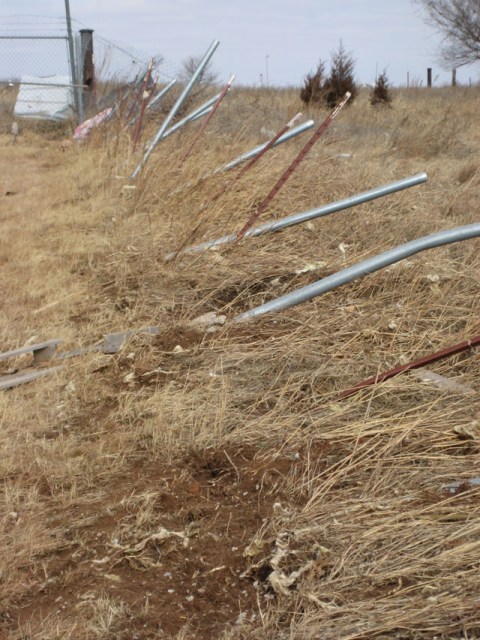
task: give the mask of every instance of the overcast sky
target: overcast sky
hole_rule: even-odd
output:
[[[409,0],[70,0],[72,18],[95,31],[104,38],[132,46],[148,54],[161,53],[175,69],[189,54],[202,55],[214,38],[221,42],[213,59],[214,68],[224,80],[233,72],[241,84],[259,84],[261,80],[274,85],[300,85],[305,74],[314,68],[319,59],[329,60],[331,51],[337,48],[340,38],[356,60],[356,80],[362,83],[374,83],[376,72],[386,68],[389,79],[395,84],[406,84],[408,71],[411,81],[426,81],[426,67],[432,67],[435,84],[449,83],[450,73],[442,70],[437,62],[436,53],[440,40],[436,33],[425,25],[419,7]],[[0,25],[18,28],[22,23],[35,24],[34,17],[23,20],[22,16],[63,17],[65,0],[0,0]],[[459,69],[457,77],[461,84],[479,80],[479,66]],[[38,25],[44,22],[38,17]]]

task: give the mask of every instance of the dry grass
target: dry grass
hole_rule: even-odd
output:
[[[116,356],[93,354],[70,360],[58,375],[0,394],[1,479],[0,632],[7,640],[69,638],[343,638],[480,638],[480,531],[479,490],[466,481],[478,475],[480,358],[474,351],[431,365],[431,369],[477,391],[465,395],[427,385],[408,373],[337,403],[335,394],[365,377],[479,333],[479,242],[474,240],[426,252],[291,310],[209,333],[191,325],[191,319],[211,310],[231,316],[407,240],[478,220],[480,128],[477,121],[478,89],[397,91],[392,109],[372,109],[365,94],[340,116],[270,207],[263,220],[314,207],[425,170],[430,175],[428,184],[287,231],[164,263],[164,255],[184,245],[238,230],[306,139],[280,146],[232,186],[230,174],[199,179],[265,138],[262,127],[276,131],[301,108],[296,92],[242,90],[232,93],[185,166],[177,163],[193,132],[187,128],[160,145],[134,190],[123,188],[139,156],[132,156],[128,135],[114,122],[85,145],[65,149],[49,134],[27,128],[14,146],[7,133],[1,135],[2,351],[45,338],[64,338],[66,348],[95,343],[107,332],[159,325],[159,336],[135,335]],[[28,365],[25,358],[2,365],[4,369]],[[455,494],[445,488],[450,482],[464,482]],[[317,122],[327,113],[311,112]]]

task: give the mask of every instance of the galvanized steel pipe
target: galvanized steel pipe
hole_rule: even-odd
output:
[[[425,250],[469,239],[480,236],[480,222],[440,232],[414,240],[361,262],[304,287],[238,315],[234,318],[234,322],[240,322],[263,315],[270,312],[283,310],[314,298],[358,278],[386,267],[410,256]]]
[[[153,106],[159,102],[164,95],[176,84],[177,80],[178,79],[174,78],[150,101],[150,102],[147,107],[149,111]]]
[[[193,111],[164,132],[162,139],[163,140],[179,129],[185,125],[198,119],[209,113],[213,110],[215,102],[219,94],[218,94],[198,107]]]
[[[244,237],[255,237],[270,232],[279,231],[285,228],[353,207],[358,205],[426,182],[428,177],[424,172],[414,176],[387,184],[324,206],[288,216],[284,218],[263,224],[247,231]],[[184,249],[178,254],[202,252],[219,245],[234,242],[237,238],[237,234],[230,234],[214,240],[208,241]],[[171,253],[164,258],[167,260],[171,259],[177,254]]]
[[[152,141],[150,143],[141,161],[134,171],[131,177],[136,178],[145,165],[156,146],[163,136],[170,124],[201,75],[219,44],[219,40],[214,40],[208,49],[189,81],[171,109],[169,113],[160,127]]]
[[[224,166],[219,168],[214,171],[215,174],[227,171],[234,168],[240,164],[259,154],[270,142],[266,142],[243,154],[230,162]],[[275,142],[273,146],[276,146],[293,138],[307,130],[311,129],[314,125],[314,120],[309,120],[292,129],[283,135]]]

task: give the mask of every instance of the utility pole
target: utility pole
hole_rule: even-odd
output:
[[[73,91],[75,107],[80,124],[83,120],[82,108],[81,101],[81,89],[76,85],[78,84],[77,79],[75,54],[74,49],[74,43],[71,22],[71,18],[69,0],[65,0],[65,10],[68,42],[70,65],[71,84],[74,85]]]

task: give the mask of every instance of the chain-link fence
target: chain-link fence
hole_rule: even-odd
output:
[[[4,121],[19,117],[46,118],[52,120],[63,120],[74,116],[76,111],[81,120],[98,110],[111,105],[112,101],[124,88],[145,75],[151,56],[126,45],[108,41],[73,20],[75,66],[77,85],[73,85],[68,36],[64,18],[48,18],[40,16],[2,16],[2,27],[0,33],[0,119]],[[155,66],[152,76],[160,87],[181,74],[181,68],[165,60],[160,56],[154,56]]]

